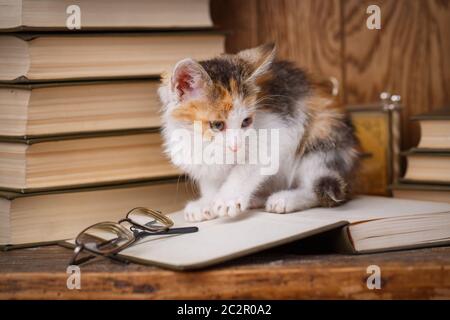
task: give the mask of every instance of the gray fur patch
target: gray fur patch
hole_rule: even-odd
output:
[[[271,66],[270,71],[270,77],[262,84],[261,91],[261,96],[266,98],[261,102],[260,107],[271,112],[278,114],[284,119],[294,121],[298,115],[299,109],[298,101],[308,95],[311,85],[307,77],[307,75],[302,69],[295,67],[293,63],[286,61],[274,61]]]

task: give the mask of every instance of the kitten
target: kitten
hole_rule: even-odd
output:
[[[267,212],[286,213],[319,206],[329,207],[338,205],[349,198],[352,179],[358,164],[358,142],[348,116],[338,107],[336,98],[326,93],[308,77],[306,73],[289,62],[275,59],[275,45],[269,44],[242,51],[235,55],[224,55],[205,61],[183,60],[177,63],[170,77],[165,78],[159,92],[163,107],[163,136],[165,143],[165,150],[175,164],[196,181],[200,188],[201,198],[187,204],[184,210],[186,221],[201,221],[223,216],[235,216],[251,208],[264,207]],[[239,163],[197,163],[185,160],[195,156],[195,150],[176,156],[175,148],[188,147],[196,137],[202,141],[202,150],[213,145],[221,144],[226,155],[235,155],[248,146],[245,133],[262,129],[276,129],[279,135],[278,156],[281,161],[278,171],[271,175],[261,174],[261,164]],[[172,137],[179,129],[192,138],[182,142]],[[251,151],[246,150],[243,157],[248,160]]]

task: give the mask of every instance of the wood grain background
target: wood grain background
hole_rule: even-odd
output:
[[[272,41],[277,43],[279,56],[293,61],[310,72],[328,77],[333,76],[339,80],[343,94],[343,103],[354,104],[376,102],[381,91],[388,91],[402,96],[404,106],[402,124],[402,148],[407,149],[417,144],[420,132],[416,123],[409,121],[410,116],[450,105],[450,0],[250,0],[242,1],[234,0],[212,0],[211,6],[214,23],[229,32],[226,44],[227,51],[233,53],[245,48]],[[381,30],[370,30],[366,28],[367,8],[371,4],[378,4],[381,9]]]

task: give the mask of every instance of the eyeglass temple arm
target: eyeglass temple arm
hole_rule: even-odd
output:
[[[75,247],[71,260],[69,261],[69,265],[78,265],[83,263],[91,259],[93,258],[86,257],[78,260],[77,259],[78,256],[84,248],[83,246],[79,245]],[[90,259],[87,259],[88,258]]]
[[[193,233],[198,231],[198,227],[182,227],[178,228],[169,228],[171,229],[155,232],[142,231],[136,230],[134,231],[134,235],[136,239],[137,240],[141,239],[147,236],[164,235],[176,234],[180,234]]]

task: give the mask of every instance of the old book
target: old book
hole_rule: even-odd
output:
[[[41,139],[32,139],[19,142],[0,142],[0,188],[5,188],[25,192],[34,190],[86,185],[153,178],[172,177],[178,175],[179,171],[171,165],[163,154],[161,146],[162,141],[158,132],[153,133],[146,131],[134,131],[97,136],[71,136],[64,139],[57,138]]]
[[[80,8],[81,18],[81,30],[104,29],[131,29],[211,27],[212,23],[209,11],[209,0],[129,0],[125,1],[117,0],[79,0],[75,1],[65,0],[0,0],[0,30],[6,31],[29,30],[68,30],[66,22],[73,11],[68,9],[72,5],[76,5]]]
[[[349,113],[356,132],[357,137],[360,142],[362,159],[358,176],[355,181],[355,190],[360,194],[383,195],[390,195],[389,186],[392,182],[398,179],[400,172],[400,146],[401,142],[400,131],[400,100],[398,96],[391,96],[387,93],[382,93],[378,103],[372,103],[356,105],[347,105],[346,108]]]
[[[347,106],[349,112],[356,131],[356,134],[360,142],[362,151],[364,155],[361,160],[361,164],[356,182],[356,189],[360,194],[383,195],[388,195],[388,186],[391,182],[393,158],[390,146],[392,144],[390,116],[389,112],[383,109],[382,104],[373,104],[375,105]]]
[[[418,182],[422,182],[444,184],[450,183],[450,150],[430,149],[413,149],[403,154],[407,157],[407,169],[404,178],[405,181]]]
[[[424,149],[450,149],[450,107],[448,107],[425,114],[419,115],[411,119],[419,121],[420,126],[421,130],[421,135],[419,143],[417,148]]]
[[[12,82],[29,81],[41,81],[83,79],[100,79],[142,77],[158,76],[171,68],[178,60],[188,57],[196,59],[203,59],[210,58],[223,52],[224,46],[224,35],[216,32],[187,33],[151,33],[83,34],[79,33],[70,35],[58,34],[26,35],[0,35],[0,81]]]
[[[115,185],[91,188],[60,190],[53,192],[41,192],[25,194],[20,194],[0,192],[0,245],[26,245],[49,242],[75,237],[84,228],[100,221],[117,221],[123,218],[130,209],[137,206],[143,206],[166,212],[182,209],[188,199],[192,198],[193,194],[190,187],[186,187],[185,182],[181,180],[169,180],[167,181],[150,181],[132,184]]]
[[[393,196],[397,198],[430,201],[445,202],[450,203],[450,185],[428,184],[419,184],[403,183],[399,183],[392,186]]]
[[[196,223],[185,223],[181,212],[169,215],[175,222],[175,226],[198,226],[199,232],[189,234],[164,236],[152,236],[126,249],[119,254],[123,258],[140,263],[157,265],[167,268],[181,270],[200,268],[205,267],[290,242],[335,229],[341,229],[337,238],[331,241],[330,246],[339,245],[338,249],[345,252],[364,253],[441,245],[450,243],[450,204],[397,199],[383,197],[361,196],[337,208],[316,208],[288,214],[274,214],[255,210],[235,218],[225,218]],[[73,241],[63,244],[73,246]]]
[[[0,86],[0,136],[29,138],[39,136],[63,135],[88,132],[99,132],[129,129],[156,128],[160,126],[160,117],[159,113],[160,103],[157,95],[158,81],[154,80],[127,81],[56,83],[8,85]]]

